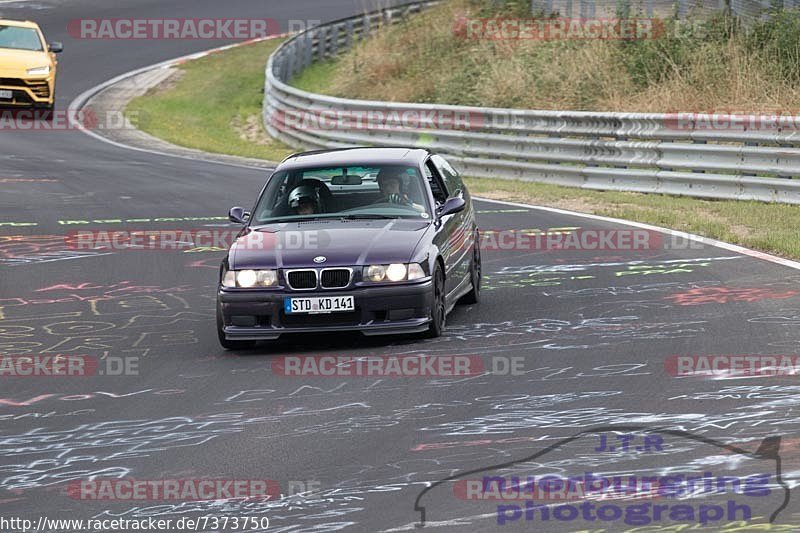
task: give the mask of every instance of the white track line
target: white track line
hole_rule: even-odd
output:
[[[758,259],[764,260],[794,269],[800,270],[800,262],[791,260],[717,240],[697,235],[642,223],[597,215],[577,212],[555,208],[547,207],[475,197],[476,200],[491,203],[540,210],[560,214],[625,225],[659,232],[738,253]]]

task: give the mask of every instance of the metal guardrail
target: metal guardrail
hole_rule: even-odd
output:
[[[706,16],[728,9],[746,24],[760,20],[776,9],[795,9],[800,7],[800,1],[796,0],[531,0],[531,13],[540,13],[545,16],[574,17],[588,18],[595,17],[614,17],[616,13],[627,8],[633,14],[641,14],[648,17],[659,16],[676,16],[683,20]]]
[[[293,76],[317,60],[333,57],[382,24],[393,23],[436,2],[417,2],[315,27],[290,38],[273,53],[267,64],[263,119],[269,134],[296,148],[319,149],[358,146],[419,146],[443,153],[467,176],[535,181],[593,189],[675,194],[709,198],[754,200],[800,204],[800,175],[800,116],[757,117],[743,116],[734,124],[729,115],[716,116],[524,110],[355,100],[310,93],[287,85]],[[713,127],[720,121],[729,121],[728,128]]]

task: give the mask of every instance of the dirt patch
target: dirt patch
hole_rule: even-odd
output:
[[[476,196],[497,200],[526,203],[586,213],[594,213],[605,206],[602,204],[595,203],[583,198],[573,198],[551,199],[547,200],[522,193],[507,191],[484,191],[475,193]]]
[[[647,206],[638,204],[630,203],[616,203],[610,204],[605,207],[612,207],[618,209],[624,209],[641,212],[652,211],[652,207]]]
[[[731,219],[709,210],[700,212],[700,216],[711,222],[720,224],[727,227],[730,232],[741,239],[747,239],[755,236],[754,229],[745,225],[732,223]]]
[[[186,70],[174,68],[170,70],[170,74],[163,80],[148,91],[148,94],[153,95],[158,95],[170,91],[176,87],[186,74]]]
[[[738,224],[730,225],[730,231],[734,234],[743,239],[751,238],[755,236],[752,228]]]
[[[231,126],[235,133],[243,140],[260,145],[268,145],[273,144],[273,140],[266,132],[262,124],[260,115],[251,115],[243,119],[238,115],[231,120]]]

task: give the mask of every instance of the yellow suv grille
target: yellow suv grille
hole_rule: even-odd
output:
[[[0,78],[0,86],[16,87],[25,88],[29,88],[34,95],[39,98],[49,98],[50,94],[49,86],[47,80],[26,80],[15,78]]]

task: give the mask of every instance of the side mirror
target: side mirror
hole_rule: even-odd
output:
[[[55,53],[61,53],[63,50],[63,44],[60,42],[53,42],[48,45],[48,47],[50,52]]]
[[[244,224],[249,220],[251,214],[245,210],[241,207],[232,207],[229,211],[228,217],[230,221],[235,223]]]
[[[465,200],[461,197],[450,197],[441,207],[438,213],[439,217],[442,217],[460,212],[464,210],[466,206]]]

